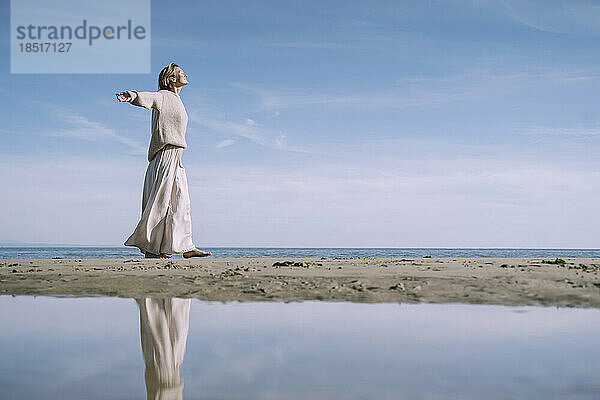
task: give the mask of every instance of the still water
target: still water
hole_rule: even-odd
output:
[[[472,305],[396,304],[367,304],[324,302],[282,303],[216,303],[185,299],[150,299],[15,297],[1,296],[0,301],[0,355],[0,398],[7,399],[424,399],[600,399],[600,310]]]

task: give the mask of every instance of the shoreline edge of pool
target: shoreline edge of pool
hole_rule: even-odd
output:
[[[314,258],[134,259],[0,259],[0,295],[45,295],[56,296],[179,297],[215,301],[287,301],[320,300],[376,303],[380,302],[492,304],[501,305],[533,305],[573,307],[600,307],[600,258],[535,259],[527,258]]]

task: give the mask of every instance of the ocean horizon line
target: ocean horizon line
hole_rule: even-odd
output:
[[[600,250],[600,248],[586,247],[493,247],[479,246],[471,247],[467,246],[459,247],[442,246],[402,247],[376,246],[361,246],[357,247],[351,246],[222,246],[202,245],[201,248],[226,249],[321,249],[379,249],[402,250],[425,250],[429,249],[434,250]],[[115,245],[94,245],[72,244],[21,243],[9,244],[0,243],[0,248],[110,248],[133,249],[132,247]]]

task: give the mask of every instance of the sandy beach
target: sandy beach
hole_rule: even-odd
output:
[[[560,306],[577,307],[600,307],[600,259],[489,259],[387,259],[381,258],[319,259],[311,258],[295,259],[243,258],[238,259],[7,259],[0,261],[0,294],[7,295],[101,296],[138,297],[186,297],[212,301],[291,301],[314,300],[369,302],[414,302]]]

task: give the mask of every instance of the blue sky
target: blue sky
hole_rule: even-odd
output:
[[[497,1],[241,1],[152,3],[152,74],[9,74],[9,2],[4,0],[0,10],[2,41],[0,100],[2,109],[0,179],[4,194],[0,198],[0,241],[121,245],[138,221],[150,128],[150,111],[115,101],[114,93],[125,89],[156,90],[156,77],[163,66],[172,61],[181,65],[191,83],[180,93],[190,118],[183,161],[189,180],[195,243],[199,246],[488,247],[598,247],[597,239],[600,169],[599,161],[600,115],[596,99],[600,82],[599,58],[600,2],[507,0]]]

